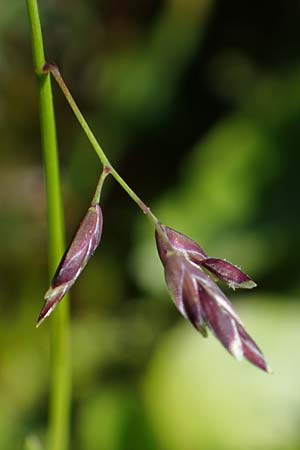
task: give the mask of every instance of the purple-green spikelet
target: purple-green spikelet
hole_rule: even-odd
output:
[[[64,255],[57,269],[50,286],[45,295],[45,303],[38,317],[37,326],[39,326],[45,318],[49,316],[57,305],[75,282],[78,277],[87,264],[100,242],[102,232],[103,218],[100,205],[91,205],[79,226],[74,237]]]
[[[214,281],[215,276],[232,288],[252,288],[256,286],[249,276],[242,272],[239,268],[224,260],[208,257],[201,247],[195,242],[186,236],[166,226],[160,225],[156,232],[156,240],[158,252],[165,271],[166,282],[176,307],[183,316],[190,321],[197,330],[205,337],[207,336],[207,327],[211,330],[226,349],[231,354],[238,360],[245,358],[253,364],[266,372],[270,372],[269,368],[263,354],[251,337],[247,333],[243,324],[237,315],[228,299]]]

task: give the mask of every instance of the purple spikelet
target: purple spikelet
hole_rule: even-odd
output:
[[[176,307],[183,316],[190,321],[195,328],[201,332],[203,336],[207,336],[208,327],[230,354],[238,360],[246,359],[254,365],[267,372],[271,372],[269,368],[263,354],[252,338],[248,335],[243,324],[235,312],[231,303],[215,282],[211,275],[218,278],[232,288],[252,288],[256,286],[252,279],[238,268],[230,263],[221,259],[208,257],[201,247],[194,241],[180,233],[168,227],[161,225],[156,231],[156,240],[158,252],[165,271],[166,282]]]
[[[91,206],[88,210],[77,230],[74,237],[64,255],[57,269],[50,286],[45,295],[45,303],[38,317],[37,326],[39,326],[45,318],[49,316],[57,305],[75,282],[87,264],[100,242],[102,232],[103,218],[100,206],[97,204]]]

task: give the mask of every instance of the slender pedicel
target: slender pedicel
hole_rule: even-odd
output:
[[[93,206],[99,203],[100,201],[101,194],[103,185],[106,178],[109,174],[110,174],[111,170],[109,165],[104,165],[102,172],[99,178],[99,179],[93,198],[91,202],[92,207]]]
[[[69,104],[82,128],[103,165],[109,167],[111,174],[132,199],[147,217],[154,226],[158,225],[158,220],[147,205],[146,205],[130,187],[114,168],[109,161],[103,150],[82,114],[73,97],[61,75],[57,65],[47,63],[43,66],[42,73],[51,73],[59,86]]]

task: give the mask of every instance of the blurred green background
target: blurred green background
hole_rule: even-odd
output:
[[[109,157],[129,183],[151,207],[161,221],[197,240],[209,254],[240,264],[258,283],[257,290],[245,293],[228,293],[249,331],[266,355],[275,375],[266,375],[245,362],[237,364],[211,336],[205,341],[178,314],[168,296],[150,225],[114,181],[109,179],[103,193],[104,230],[101,246],[72,290],[72,363],[73,369],[72,450],[294,450],[300,448],[300,420],[299,237],[300,54],[299,1],[285,1],[143,0],[42,0],[40,4],[47,59],[58,64],[70,88]],[[36,86],[33,71],[25,2],[14,0],[0,2],[0,64],[1,196],[0,375],[0,449],[20,450],[26,437],[33,434],[43,441],[46,429],[49,375],[49,322],[36,331],[34,326],[47,285],[47,234]],[[54,86],[67,234],[69,240],[89,204],[100,169],[99,162],[62,96]]]

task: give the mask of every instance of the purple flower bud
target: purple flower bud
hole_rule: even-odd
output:
[[[188,237],[183,234],[163,225],[159,225],[164,232],[168,241],[174,249],[184,252],[189,252],[191,258],[199,262],[208,257],[200,246],[194,241]],[[156,233],[157,246],[160,258],[163,261],[169,247],[166,242],[158,237],[158,233]]]
[[[57,305],[75,282],[98,246],[101,238],[103,221],[101,207],[97,204],[90,207],[80,224],[70,245],[63,256],[54,276],[50,287],[45,295],[45,303],[38,318],[37,325],[38,327],[45,318],[49,316]]]
[[[256,287],[256,283],[247,275],[234,265],[224,260],[215,258],[207,258],[199,262],[201,266],[207,269],[230,287],[233,289],[238,288],[243,288],[250,289]]]
[[[160,229],[156,229],[156,241],[159,255],[164,267],[166,282],[174,302],[180,313],[193,324],[195,328],[201,332],[203,336],[207,336],[206,328],[209,328],[227,350],[238,360],[245,358],[254,365],[268,372],[270,371],[261,350],[247,333],[241,321],[235,312],[230,302],[211,277],[202,269],[206,269],[231,287],[253,288],[256,284],[249,277],[233,265],[221,259],[209,258],[198,244],[182,234],[160,224]]]

